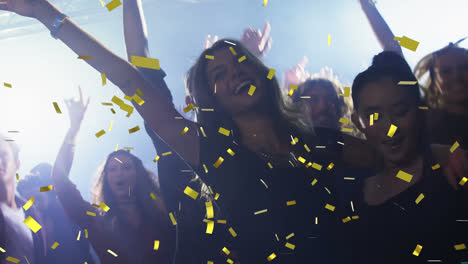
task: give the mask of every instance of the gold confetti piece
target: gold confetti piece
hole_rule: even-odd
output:
[[[99,0],[102,6],[104,7],[105,5],[103,1],[104,0]]]
[[[185,127],[183,131],[180,133],[183,135],[185,135],[189,129],[188,127]]]
[[[317,183],[317,179],[314,179],[311,183],[312,187],[313,186]]]
[[[26,218],[23,223],[27,225],[34,233],[36,233],[43,227],[30,216]]]
[[[207,59],[214,60],[214,56],[212,55],[205,55],[206,60]]]
[[[162,156],[166,156],[172,154],[172,152],[170,151],[168,152],[166,152],[161,154]]]
[[[111,250],[109,249],[108,248],[107,252],[115,257],[119,256]]]
[[[217,87],[215,82],[214,90],[214,94],[216,94],[217,88],[216,90]]]
[[[0,252],[5,253],[7,252],[2,248],[0,246]]]
[[[418,244],[412,254],[416,256],[420,256],[419,255],[422,249],[422,246]]]
[[[459,245],[454,245],[455,250],[462,250],[466,249],[466,245],[464,244],[457,244]]]
[[[86,214],[92,216],[96,216],[96,213],[88,211],[87,210]]]
[[[310,96],[302,96],[300,98],[305,99],[309,99],[312,97]]]
[[[413,176],[412,175],[407,173],[400,170],[397,174],[396,177],[409,183],[410,182],[411,182]]]
[[[217,220],[217,223],[221,224],[225,224],[228,222],[225,220]]]
[[[295,205],[296,203],[296,201],[294,200],[290,201],[287,201],[286,204],[288,206]]]
[[[102,202],[99,207],[101,208],[106,212],[107,212],[111,209],[103,202]]]
[[[268,259],[266,260],[271,261],[276,258],[276,254],[274,253],[271,254],[271,255],[266,258]]]
[[[212,202],[207,202],[205,203],[206,207],[206,214],[208,219],[214,218],[214,212]]]
[[[157,59],[142,57],[135,56],[131,56],[131,62],[133,66],[139,67],[153,69],[160,70],[159,60]],[[112,0],[115,1],[117,0]]]
[[[117,142],[115,149],[116,152],[118,150],[118,146],[119,144]]]
[[[233,47],[229,47],[230,50],[233,55],[237,55],[237,54]]]
[[[111,132],[113,125],[113,120],[111,120],[111,123],[109,128],[109,132]]]
[[[109,110],[114,114],[116,114],[115,110],[112,108]]]
[[[350,87],[346,87],[344,88],[345,90],[343,94],[339,94],[339,96],[348,97],[349,97],[351,89]]]
[[[278,242],[279,242],[279,238],[275,232],[275,237]]]
[[[422,110],[427,110],[430,108],[426,106],[419,106],[418,108]]]
[[[344,180],[355,180],[355,178],[353,177],[344,177]]]
[[[450,151],[452,153],[459,147],[459,143],[457,141],[451,146]]]
[[[405,36],[401,37],[394,37],[394,39],[392,40],[399,41],[400,46],[408,49],[413,51],[417,51],[416,50],[419,44],[419,42],[409,38]]]
[[[272,68],[271,67],[267,76],[268,79],[272,80],[272,78],[273,78],[276,71]]]
[[[151,198],[154,200],[156,200],[156,197],[154,193],[150,193]]]
[[[214,198],[215,200],[219,200],[218,199],[220,196],[219,192],[218,194],[217,192]]]
[[[184,113],[187,113],[195,107],[191,102],[188,106],[183,109]]]
[[[226,151],[232,156],[236,155],[235,154],[235,151],[234,153],[230,148]]]
[[[174,226],[177,225],[176,219],[175,218],[172,212],[169,213],[169,214],[171,221]]]
[[[286,235],[286,240],[288,240],[296,234],[293,233],[289,234],[287,237]]]
[[[332,45],[331,44],[331,34],[328,34],[328,46]]]
[[[347,222],[351,221],[351,217],[347,216],[349,217],[347,217],[343,219],[342,220],[343,223],[347,223]]]
[[[230,251],[225,247],[223,247],[222,252],[223,252],[227,255],[231,254],[230,253]]]
[[[229,231],[234,238],[235,236],[236,238],[237,234],[231,226],[229,229]]]
[[[301,163],[305,163],[306,161],[303,157],[299,156],[298,159]]]
[[[416,204],[418,204],[422,201],[420,200],[423,200],[424,196],[425,195],[421,193],[420,195],[419,193],[419,195],[415,201]]]
[[[59,245],[59,243],[58,242],[54,242],[54,243],[51,247],[51,249],[55,250]]]
[[[392,124],[391,125],[391,126],[388,131],[387,136],[389,137],[393,137],[393,136],[397,130],[397,126],[396,126]]]
[[[331,194],[331,191],[326,187],[324,187],[326,191],[330,194]]]
[[[139,96],[143,96],[143,93],[142,92],[139,88],[136,90]]]
[[[222,134],[226,136],[229,136],[230,135],[230,131],[224,128],[220,127],[218,131],[218,133]]]
[[[12,88],[12,85],[8,83],[4,83],[4,86],[10,88]]]
[[[294,144],[298,143],[299,140],[296,136],[291,142],[292,145],[296,145]]]
[[[129,150],[133,150],[135,148],[131,147],[124,147],[123,149]]]
[[[353,220],[359,219],[359,216],[357,215],[353,216],[352,217]]]
[[[379,113],[374,113],[374,121],[377,121],[379,117]]]
[[[202,108],[199,110],[204,111],[214,111],[214,109],[212,108]]]
[[[205,164],[202,164],[206,174],[207,172],[208,174],[208,170]]]
[[[417,81],[399,81],[398,85],[413,85],[417,84]]]
[[[224,159],[221,157],[219,157],[217,161],[212,165],[216,168],[217,168],[223,163]]]
[[[270,169],[273,169],[273,167],[271,163],[269,161],[267,164]]]
[[[307,152],[310,152],[310,148],[306,145],[308,144],[304,144],[304,148],[305,148]]]
[[[88,238],[88,230],[86,229],[84,229],[85,234],[85,238]]]
[[[207,138],[205,137],[207,137],[203,128],[203,127],[200,126],[200,130],[202,133],[203,137]]]
[[[113,104],[112,103],[102,102],[102,105],[108,106],[112,106]]]
[[[239,58],[238,61],[240,63],[246,59],[246,56],[243,56]]]
[[[109,12],[121,5],[121,4],[120,0],[113,0],[107,4],[106,5],[107,8]]]
[[[285,247],[290,248],[288,249],[294,250],[295,249],[295,245],[292,244],[287,242],[285,245]]]
[[[199,194],[199,193],[194,190],[188,186],[187,186],[184,191],[184,193],[193,199],[196,200]]]
[[[327,170],[331,170],[334,166],[334,163],[330,163],[327,168]]]
[[[440,168],[440,164],[434,164],[436,165],[432,166],[432,170],[436,170]]]
[[[47,185],[49,186],[40,187],[40,192],[45,192],[54,190],[53,189],[53,185]]]
[[[114,158],[115,160],[122,164],[123,162],[119,159],[115,157]]]
[[[351,128],[341,128],[342,133],[343,132],[352,133],[353,131],[353,129]]]
[[[28,202],[23,205],[23,209],[26,211],[32,206],[35,201],[35,199],[32,195],[31,197],[28,201]]]
[[[468,178],[464,177],[460,180],[459,184],[460,186],[464,186],[467,181],[468,181]]]
[[[101,73],[102,85],[103,86],[107,85],[106,84],[106,77],[105,73]]]
[[[20,260],[10,256],[9,255],[6,259],[6,261],[8,261],[14,263],[19,263],[20,261]]]
[[[140,106],[146,102],[137,94],[134,94],[131,98]]]
[[[153,161],[153,162],[157,162],[160,158],[160,157],[158,154]]]
[[[257,88],[253,85],[250,85],[250,87],[248,93],[251,97],[254,93],[256,89]]]
[[[62,113],[57,103],[58,102],[53,102],[53,105],[57,114],[61,114]]]
[[[318,222],[318,217],[315,217],[315,223],[317,226]]]
[[[106,133],[104,130],[102,130],[98,132],[94,135],[97,137],[98,138]]]
[[[94,57],[90,56],[78,56],[78,59],[86,60],[90,60]]]
[[[80,230],[77,237],[77,241],[81,240],[80,239],[81,234],[81,230]]]
[[[299,88],[295,85],[291,84],[290,87],[290,91],[288,92],[288,96],[292,96],[295,90],[296,90]]]
[[[158,250],[159,249],[160,241],[158,240],[154,240],[154,243],[153,250]]]
[[[261,213],[265,213],[269,210],[268,209],[264,209],[256,212],[254,212],[254,215],[263,214]]]
[[[136,127],[129,129],[129,132],[130,134],[136,132],[140,130],[139,126],[136,126]]]
[[[215,264],[211,261],[208,261],[207,264]]]
[[[321,171],[322,167],[323,166],[314,162],[312,165],[312,169],[313,168],[317,170]]]
[[[19,180],[19,175],[20,174],[16,173],[16,179],[17,183],[18,183],[20,179]]]
[[[262,6],[266,6],[268,4],[268,0],[263,0]]]
[[[371,114],[369,120],[370,123],[368,124],[371,126],[375,125],[374,124],[374,116],[375,115]]]
[[[349,124],[350,121],[349,120],[344,118],[340,118],[339,121],[341,123],[345,124]]]
[[[234,264],[234,261],[228,258],[227,261],[229,264]]]
[[[325,208],[331,211],[334,211],[335,210],[335,206],[329,205],[331,204],[326,204]]]

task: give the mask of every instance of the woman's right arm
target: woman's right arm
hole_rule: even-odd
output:
[[[92,56],[92,59],[85,61],[98,71],[105,74],[108,79],[122,90],[126,95],[133,96],[139,88],[144,95],[145,103],[140,106],[134,102],[134,106],[143,118],[158,135],[166,142],[185,160],[192,166],[198,167],[199,161],[199,143],[196,124],[190,121],[183,119],[175,119],[176,116],[180,116],[173,104],[164,97],[160,89],[153,89],[163,87],[164,83],[160,82],[159,87],[152,87],[141,75],[135,67],[125,60],[113,53],[78,26],[67,18],[62,23],[61,27],[55,36],[62,41],[78,55],[87,56]],[[24,16],[36,18],[41,22],[50,30],[53,22],[61,13],[57,8],[45,0],[0,0],[0,10],[8,10]],[[186,126],[189,130],[184,136],[180,134]]]
[[[397,41],[394,40],[394,35],[390,28],[385,21],[375,6],[375,3],[371,0],[359,0],[361,7],[367,18],[371,26],[373,31],[379,42],[384,51],[392,51],[398,54],[403,57],[402,49],[401,48]]]

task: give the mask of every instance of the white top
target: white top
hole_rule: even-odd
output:
[[[4,203],[0,203],[0,209],[3,215],[5,226],[6,242],[5,249],[7,255],[21,260],[25,260],[24,256],[28,259],[29,263],[35,263],[35,254],[34,249],[33,236],[32,232],[27,225],[23,223],[25,219],[25,215],[22,209],[13,209]]]

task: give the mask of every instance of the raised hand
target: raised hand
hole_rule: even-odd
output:
[[[0,10],[8,11],[13,12],[19,15],[29,17],[35,17],[35,10],[37,6],[42,4],[43,3],[47,1],[45,0],[0,0]]]
[[[211,35],[207,35],[206,40],[205,38],[204,50],[209,49],[207,48],[211,48],[212,45],[217,41],[218,41],[218,37],[219,36],[215,35],[212,40],[211,37]]]
[[[250,28],[246,29],[243,34],[241,38],[241,43],[245,45],[253,54],[259,57],[264,56],[270,50],[272,43],[272,38],[270,37],[271,27],[270,23],[266,21],[263,31],[257,30]]]
[[[79,87],[79,93],[80,95],[79,100],[76,98],[65,100],[66,107],[67,105],[69,115],[71,128],[76,129],[78,130],[80,127],[84,116],[87,110],[90,100],[90,98],[87,99],[86,104],[83,97],[83,93],[81,87]]]
[[[304,56],[298,64],[289,70],[285,72],[284,90],[285,89],[289,89],[289,85],[298,85],[306,81],[310,76],[309,72],[305,71],[305,67],[308,62],[308,58]]]

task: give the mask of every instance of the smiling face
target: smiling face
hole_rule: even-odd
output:
[[[234,56],[228,48],[224,47],[216,50],[209,55],[214,55],[214,60],[208,60],[206,67],[206,78],[213,93],[217,101],[230,115],[234,116],[238,114],[248,112],[265,106],[266,100],[262,100],[266,93],[265,76],[261,77],[260,71],[247,59],[239,63],[238,60],[242,55]],[[252,95],[248,94],[251,85],[257,87]]]
[[[118,154],[110,158],[105,168],[106,174],[107,183],[109,184],[110,189],[114,196],[117,200],[128,199],[129,193],[129,187],[132,191],[136,184],[136,176],[137,178],[136,168],[132,158],[128,155],[124,154]]]
[[[410,95],[407,89],[413,89],[406,86],[396,85],[391,77],[384,77],[376,81],[368,83],[363,86],[358,99],[358,103],[359,107],[353,117],[353,120],[365,135],[369,143],[373,145],[383,156],[385,160],[394,164],[403,164],[409,161],[417,155],[418,151],[418,147],[422,134],[421,130],[423,125],[422,118],[423,118],[418,109],[417,99]],[[392,124],[398,127],[393,137],[389,137],[387,134]],[[379,113],[378,119],[370,127],[370,114]]]
[[[335,104],[334,99],[333,91],[331,91],[325,87],[319,86],[315,86],[304,93],[303,96],[309,96],[311,97],[305,100],[309,114],[313,122],[314,126],[323,127],[336,128],[340,127],[338,122],[339,118],[338,114],[336,110],[337,109]]]
[[[461,49],[448,49],[437,56],[434,64],[435,82],[435,87],[442,95],[444,102],[448,104],[462,104],[468,102],[468,53]]]

